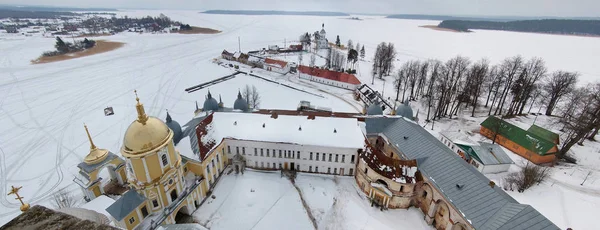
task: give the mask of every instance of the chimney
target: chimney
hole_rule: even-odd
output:
[[[237,124],[237,121],[234,121],[234,126],[238,125]]]
[[[271,117],[271,118],[276,119],[278,118],[278,114],[276,112],[272,112]]]
[[[263,123],[262,127],[265,128],[265,123]]]
[[[408,139],[408,136],[404,136],[403,139],[406,140]]]
[[[334,127],[334,131],[332,132],[337,133],[337,131]]]
[[[495,183],[494,181],[490,181],[489,184],[489,185],[492,189],[493,187],[494,189]]]
[[[302,131],[302,129],[300,125],[298,130],[301,131]]]

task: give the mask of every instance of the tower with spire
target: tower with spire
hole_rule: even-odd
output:
[[[83,162],[78,164],[79,174],[72,180],[77,184],[78,184],[83,192],[85,200],[91,200],[103,194],[111,194],[118,195],[126,190],[125,185],[127,178],[124,160],[108,150],[97,147],[94,142],[87,126],[84,123],[84,127],[90,147],[88,153],[84,158]],[[109,175],[101,175],[102,170],[107,170]]]

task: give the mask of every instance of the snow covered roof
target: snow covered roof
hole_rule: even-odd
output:
[[[354,148],[358,149],[364,147],[364,136],[356,118],[314,117],[314,119],[308,119],[308,116],[297,116],[279,115],[276,119],[269,115],[264,114],[225,112],[217,112],[208,116],[213,116],[212,121],[208,126],[207,134],[201,138],[202,143],[213,141],[217,143],[226,138],[272,142],[291,143],[295,144],[333,147]]]
[[[430,179],[429,183],[439,189],[450,205],[460,212],[467,221],[476,229],[560,229],[531,206],[519,203],[499,187],[489,185],[490,180],[458,156],[427,131],[417,124],[403,119],[382,117],[384,118],[365,118],[367,135],[383,135],[390,141],[390,145],[396,148],[409,159],[417,159],[419,170],[423,176]]]
[[[270,65],[274,65],[280,68],[284,68],[288,63],[284,61],[268,58],[266,58],[265,61],[265,63]]]
[[[466,145],[470,146],[477,145],[477,143],[476,142],[471,140],[467,135],[461,132],[455,131],[457,132],[446,131],[442,131],[444,132],[440,132],[440,136],[441,135],[445,137],[452,142],[456,144]]]
[[[100,195],[102,196],[97,197],[89,202],[82,205],[81,208],[91,210],[97,212],[106,216],[106,218],[110,217],[110,215],[106,210],[108,207],[112,205],[116,201],[111,198],[104,195]]]
[[[191,159],[198,159],[198,158],[197,154],[195,154],[192,147],[191,140],[189,136],[184,136],[176,146],[176,149],[179,151],[180,155],[184,156]]]

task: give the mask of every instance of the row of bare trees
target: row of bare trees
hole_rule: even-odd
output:
[[[459,110],[470,109],[471,116],[475,116],[477,109],[482,109],[482,104],[485,109],[478,112],[505,117],[510,117],[530,113],[534,105],[540,108],[545,108],[545,115],[560,116],[566,137],[559,154],[562,158],[574,144],[581,144],[585,138],[592,139],[598,134],[600,127],[600,83],[590,84],[577,88],[579,73],[563,71],[548,72],[543,59],[539,58],[532,58],[527,60],[520,56],[510,57],[493,66],[488,59],[482,59],[474,62],[465,57],[457,56],[445,62],[438,60],[411,60],[402,64],[395,76],[394,84],[396,95],[396,101],[415,100],[422,99],[428,108],[426,120],[428,121],[457,115]],[[381,65],[381,71],[385,71]]]
[[[578,74],[573,72],[559,71],[549,73],[542,58],[533,58],[526,60],[520,56],[506,58],[500,64],[492,65],[488,59],[483,59],[473,62],[467,57],[457,56],[445,62],[438,60],[430,60],[426,61],[414,60],[405,62],[398,71],[395,77],[396,100],[405,100],[415,100],[421,97],[426,98],[428,106],[434,111],[428,111],[427,120],[456,115],[461,107],[472,107],[471,115],[474,116],[480,102],[481,97],[485,97],[485,106],[489,115],[513,116],[526,113],[525,110],[529,104],[529,113],[534,104],[547,107],[546,114],[550,116],[563,97],[572,91],[577,82]],[[377,53],[375,54],[374,69],[379,72],[389,71],[384,63],[378,61]]]
[[[373,60],[372,72],[373,78],[376,76],[381,79],[385,76],[389,76],[392,72],[394,68],[394,62],[396,58],[397,53],[395,47],[393,43],[388,43],[382,42],[377,46]]]

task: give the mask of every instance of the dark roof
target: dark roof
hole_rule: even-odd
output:
[[[383,109],[382,109],[380,104],[376,103],[372,103],[367,109],[367,115],[383,115]]]
[[[408,102],[408,100],[405,101],[405,102],[398,106],[397,110],[396,111],[396,115],[400,116],[405,117],[412,120],[414,119],[413,115],[413,111]]]
[[[179,123],[171,118],[170,114],[167,112],[166,122],[165,123],[173,132],[173,140],[175,145],[183,138],[183,134],[182,129]]]
[[[209,90],[207,96],[207,97],[203,105],[203,111],[215,111],[219,110],[218,102],[212,96]]]
[[[559,143],[559,135],[553,132],[543,128],[534,124],[527,130],[527,131],[536,135],[549,141],[553,142],[557,144]]]
[[[137,208],[141,204],[146,201],[146,198],[140,194],[134,189],[130,189],[117,200],[110,206],[106,210],[110,215],[118,221],[120,221]]]
[[[42,229],[46,230],[55,229],[84,229],[107,230],[118,230],[118,228],[98,223],[88,220],[83,220],[73,216],[52,210],[42,206],[37,205],[30,208],[30,209],[16,217],[4,225],[0,227],[0,230],[10,230],[33,229]]]
[[[486,120],[481,123],[481,126],[487,128],[493,132],[498,129],[498,134],[516,143],[522,147],[531,151],[539,155],[555,154],[548,152],[557,145],[556,144],[541,137],[533,133],[529,132],[506,121],[498,118],[494,116],[489,116]],[[499,130],[498,128],[498,124],[500,125]]]
[[[109,151],[106,158],[102,161],[96,164],[89,165],[84,162],[79,163],[77,166],[79,168],[88,174],[98,168],[103,166],[107,163],[118,157],[117,155]]]
[[[315,77],[319,77],[331,80],[338,81],[346,83],[356,85],[358,85],[363,84],[354,75],[343,72],[338,72],[325,69],[320,69],[301,65],[297,68],[301,73],[310,75]]]
[[[237,99],[236,99],[234,103],[234,107],[233,108],[238,110],[247,111],[249,106],[248,105],[247,101],[243,98],[240,92],[238,91]]]
[[[455,207],[475,229],[496,229],[500,228],[515,229],[559,229],[554,224],[534,209],[519,203],[497,186],[491,187],[487,178],[463,160],[419,125],[403,118],[382,118],[366,118],[367,135],[382,134],[390,141],[392,146],[396,148],[409,159],[418,159],[418,168],[424,178],[429,178],[430,184],[439,190],[451,206]],[[523,209],[517,214],[512,213],[507,207]],[[536,220],[536,225],[531,225],[531,220]],[[458,189],[457,184],[464,185]]]

